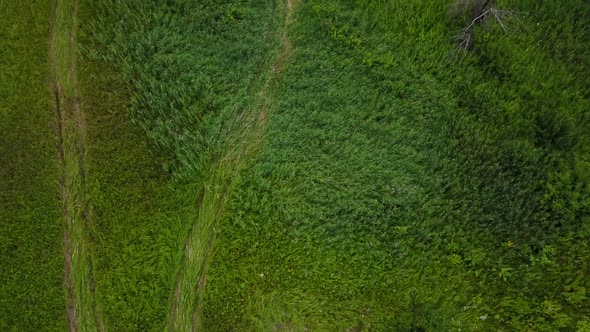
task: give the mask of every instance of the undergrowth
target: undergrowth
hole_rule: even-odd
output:
[[[214,330],[322,329],[471,330],[478,328],[552,331],[561,328],[584,329],[588,324],[588,225],[589,205],[587,132],[588,82],[583,74],[588,69],[588,5],[580,1],[571,3],[549,2],[537,5],[497,1],[497,6],[519,13],[521,26],[506,33],[491,21],[477,27],[473,49],[464,54],[453,45],[453,37],[468,20],[448,15],[449,3],[385,1],[309,1],[303,5],[293,34],[295,54],[278,89],[263,152],[242,177],[229,201],[209,275],[205,306],[206,326]]]
[[[50,73],[49,50],[51,5],[49,1],[24,3],[2,0],[0,4],[0,21],[4,27],[0,31],[0,330],[7,331],[13,330],[18,331],[34,330],[39,331],[63,330],[67,327],[65,296],[63,280],[63,250],[61,233],[59,187],[57,180],[59,175],[56,144],[55,100],[51,92],[49,78]]]
[[[216,3],[176,0],[165,4],[141,1],[101,1],[97,7],[96,16],[89,24],[89,29],[101,47],[98,51],[90,49],[89,57],[117,64],[133,92],[130,97],[130,110],[133,121],[142,127],[159,152],[168,156],[166,168],[178,178],[192,181],[203,177],[212,160],[220,157],[225,140],[235,127],[239,114],[249,107],[255,99],[256,87],[261,84],[257,76],[265,66],[277,42],[273,32],[278,20],[273,16],[275,3],[266,1],[231,1]]]
[[[281,20],[275,1],[173,1],[105,0],[81,2],[81,37],[80,76],[82,103],[88,117],[88,196],[92,222],[89,231],[97,300],[106,327],[112,330],[164,330],[182,266],[189,269],[188,288],[179,295],[188,297],[201,272],[206,271],[204,293],[187,300],[186,313],[199,302],[203,330],[385,330],[408,331],[486,330],[590,330],[590,276],[590,160],[589,139],[590,5],[583,0],[534,2],[495,0],[495,7],[514,14],[505,31],[494,19],[476,23],[470,49],[457,48],[455,36],[471,22],[469,12],[449,12],[455,1],[325,0],[301,1],[288,34],[293,53],[263,97],[258,94],[281,47],[279,37]],[[13,5],[3,0],[0,6],[5,29],[0,30],[0,97],[0,151],[1,247],[0,330],[65,329],[58,188],[51,97],[43,82],[48,76],[49,7],[38,3]],[[253,158],[244,158],[242,167],[215,169],[232,150],[241,133],[240,121],[255,108],[264,97],[267,127]],[[185,264],[185,242],[192,229],[197,230],[196,241],[215,239],[209,267],[199,259]],[[219,218],[217,228],[193,227],[199,209]],[[198,206],[198,192],[213,187],[209,205]]]
[[[272,31],[281,19],[273,16],[274,4],[262,1],[245,2],[239,1],[211,5],[186,1],[175,1],[165,4],[140,1],[103,1],[88,6],[83,27],[86,44],[86,71],[90,132],[90,159],[94,166],[90,171],[94,180],[93,218],[97,220],[94,232],[98,260],[96,268],[98,299],[106,315],[105,324],[117,330],[140,330],[163,329],[173,306],[176,287],[180,287],[180,304],[184,319],[177,324],[188,324],[195,310],[196,296],[192,291],[206,262],[200,255],[209,250],[200,245],[185,253],[185,242],[207,243],[210,231],[193,233],[191,229],[208,230],[210,226],[196,217],[208,208],[199,205],[198,196],[201,191],[211,188],[212,194],[203,203],[219,201],[217,188],[223,184],[204,180],[214,176],[207,174],[232,147],[225,146],[229,137],[239,137],[243,120],[256,97],[255,93],[266,78],[260,72],[267,69],[277,38]]]

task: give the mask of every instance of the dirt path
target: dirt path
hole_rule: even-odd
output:
[[[202,300],[206,281],[206,270],[215,238],[215,230],[222,214],[232,180],[244,164],[245,158],[253,153],[260,142],[271,102],[272,87],[290,57],[292,53],[292,46],[287,34],[288,27],[293,21],[293,13],[298,0],[287,0],[285,9],[286,15],[281,35],[282,45],[282,51],[271,67],[271,73],[259,92],[259,99],[253,112],[248,116],[240,117],[242,131],[236,144],[227,144],[235,147],[228,150],[225,156],[213,165],[208,173],[209,177],[204,183],[202,192],[199,199],[197,215],[191,231],[185,243],[185,251],[181,269],[178,275],[177,283],[168,318],[168,327],[170,331],[199,331],[201,327]]]
[[[54,0],[52,4],[52,15],[50,53],[52,88],[55,98],[55,110],[56,116],[58,161],[61,174],[59,180],[61,191],[64,256],[64,280],[67,297],[67,313],[71,331],[84,331],[105,330],[98,315],[94,296],[94,282],[92,276],[92,264],[88,246],[86,227],[89,222],[89,207],[85,192],[85,171],[84,167],[85,153],[85,119],[79,96],[76,67],[77,47],[76,38],[78,1],[74,0]]]

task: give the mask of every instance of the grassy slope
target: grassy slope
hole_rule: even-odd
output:
[[[460,63],[449,61],[454,52],[448,39],[464,22],[461,18],[449,19],[446,3],[383,1],[364,2],[314,1],[305,4],[293,34],[295,55],[276,94],[275,114],[270,117],[265,149],[241,179],[227,205],[228,216],[222,223],[210,272],[205,305],[205,325],[213,330],[242,329],[345,329],[349,328],[446,330],[460,328],[470,330],[483,325],[493,328],[552,330],[562,327],[585,327],[589,306],[587,296],[588,222],[587,125],[583,114],[588,111],[587,81],[581,73],[587,68],[588,43],[584,38],[588,6],[578,1],[562,7],[558,2],[536,5],[502,3],[498,5],[536,13],[525,21],[528,31],[504,35],[496,25],[477,30],[477,47]],[[531,28],[539,20],[546,28]],[[555,28],[568,38],[558,37]]]
[[[57,153],[56,148],[54,99],[50,92],[48,50],[50,35],[50,2],[38,1],[25,4],[11,1],[0,1],[0,21],[4,22],[0,33],[0,157],[0,280],[0,330],[61,330],[66,328],[65,301],[63,282],[63,263],[59,201]]]

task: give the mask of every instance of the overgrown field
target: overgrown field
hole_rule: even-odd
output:
[[[208,277],[205,323],[209,330],[252,330],[291,329],[458,330],[492,329],[551,331],[562,328],[587,329],[589,324],[588,275],[590,211],[588,135],[588,28],[590,7],[585,2],[544,2],[542,6],[499,0],[496,7],[514,11],[507,34],[492,19],[477,27],[472,50],[458,51],[452,38],[469,23],[467,17],[449,15],[450,3],[419,1],[309,1],[302,4],[292,36],[295,54],[276,93],[275,103],[262,153],[241,178],[234,191],[219,232],[214,259]]]
[[[0,84],[0,330],[62,330],[66,328],[65,297],[63,286],[63,251],[61,232],[57,152],[55,102],[49,86],[49,48],[51,3],[42,1],[25,3],[4,0],[0,2]]]
[[[176,1],[166,5],[141,1],[104,1],[86,5],[82,27],[85,44],[85,91],[89,120],[89,172],[93,182],[93,217],[96,221],[93,232],[96,242],[97,265],[95,269],[98,303],[105,317],[105,325],[117,330],[160,330],[166,327],[167,320],[178,301],[174,299],[176,290],[184,279],[198,280],[202,266],[185,265],[185,247],[192,229],[209,229],[199,224],[198,211],[207,210],[199,205],[199,195],[210,190],[216,195],[219,183],[204,181],[215,176],[208,174],[226,153],[226,141],[240,129],[238,122],[256,98],[256,87],[264,82],[264,75],[276,38],[272,30],[281,18],[274,16],[275,4],[261,1],[250,3],[237,2],[210,6],[189,1]],[[189,317],[194,309],[194,295],[190,286],[189,292],[177,295],[188,305]],[[193,241],[207,241],[209,234],[198,233]]]
[[[272,57],[277,41],[273,31],[282,18],[275,16],[275,3],[271,1],[231,1],[215,3],[176,0],[166,4],[141,1],[101,1],[86,28],[101,47],[88,52],[89,57],[116,64],[132,90],[130,106],[131,116],[135,123],[144,129],[148,137],[170,161],[166,166],[176,177],[190,182],[207,175],[203,173],[222,152],[224,142],[231,131],[236,125],[236,118],[254,102],[257,89],[264,79],[263,73]]]
[[[78,0],[77,73],[79,101],[85,117],[84,143],[85,247],[91,260],[77,271],[87,271],[100,323],[86,322],[79,329],[122,331],[173,330],[235,331],[590,331],[590,102],[590,4],[583,0],[534,2],[497,0],[487,19],[472,21],[473,1],[329,0],[254,0],[202,1]],[[50,4],[0,2],[0,132],[0,330],[63,330],[68,326],[62,233],[55,102],[50,90]],[[469,48],[459,48],[471,23]]]

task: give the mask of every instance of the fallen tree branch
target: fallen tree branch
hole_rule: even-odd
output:
[[[461,30],[461,32],[457,38],[459,42],[459,48],[465,50],[469,49],[471,47],[473,39],[473,29],[476,24],[484,21],[490,16],[494,18],[506,34],[510,31],[506,23],[507,20],[514,17],[520,22],[520,21],[512,11],[506,10],[500,10],[493,8],[489,8],[473,18],[467,27]],[[483,6],[487,6],[490,1],[489,1]]]

